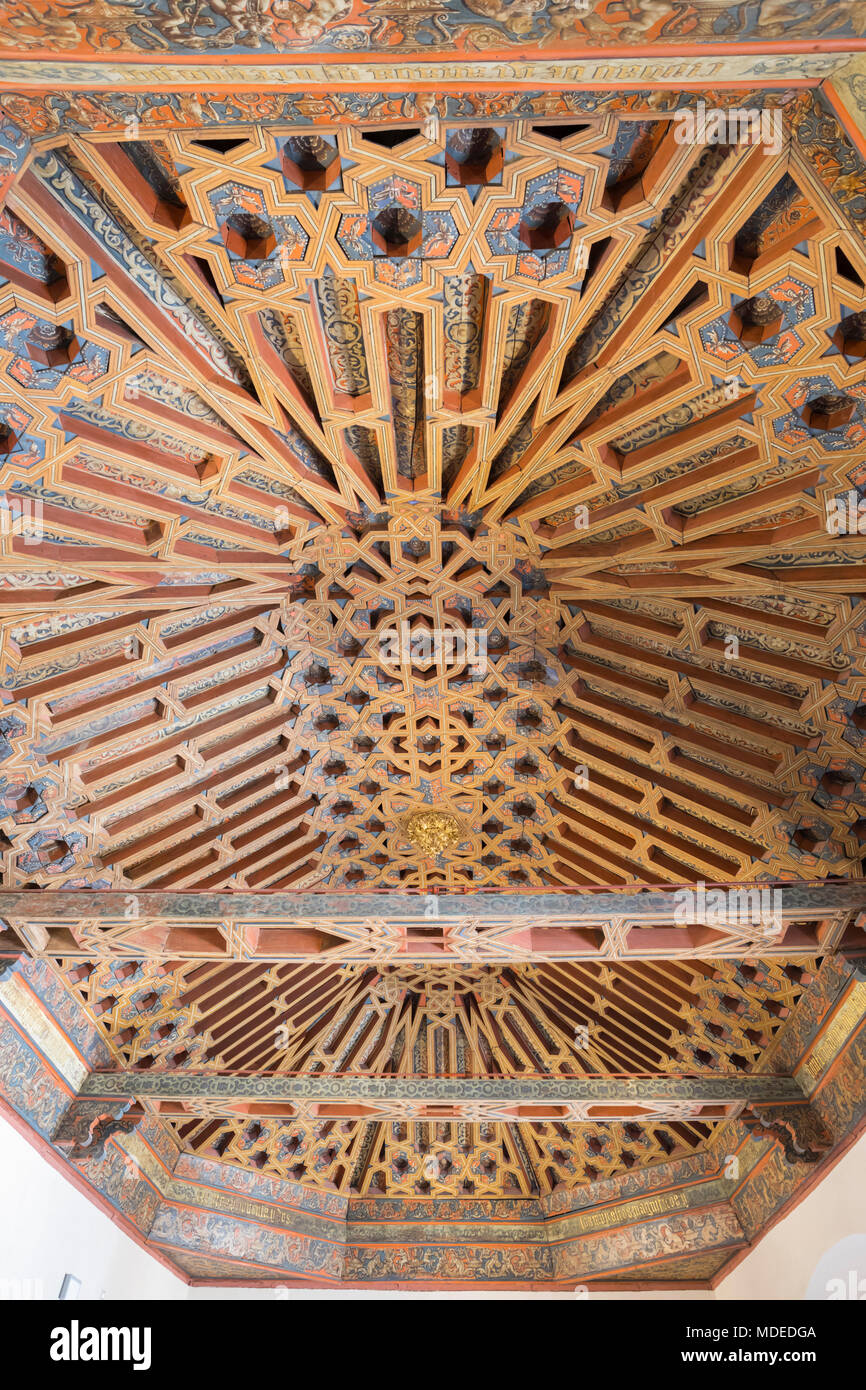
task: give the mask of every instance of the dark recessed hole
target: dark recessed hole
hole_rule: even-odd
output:
[[[388,127],[362,132],[364,139],[381,147],[392,149],[420,134],[420,127],[415,126],[411,127]]]
[[[587,260],[583,280],[583,290],[586,289],[612,239],[610,236],[593,242],[590,246],[587,255]]]
[[[238,147],[246,142],[246,137],[240,137],[236,138],[197,138],[190,142],[217,153],[225,154]]]
[[[572,136],[592,128],[589,123],[581,124],[540,124],[532,126],[534,131],[554,140],[562,142]]]
[[[109,332],[139,346],[144,346],[144,342],[137,332],[130,325],[111,305],[103,301],[95,306],[94,317],[96,325],[100,330]]]
[[[224,301],[209,261],[205,258],[188,253],[186,258],[197,277],[201,280],[218,302],[224,307]]]
[[[699,280],[678,302],[662,326],[665,330],[676,325],[678,320],[696,306],[708,298],[708,292],[706,284]]]
[[[837,272],[861,287],[864,287],[864,281],[851,262],[845,253],[840,247],[835,247],[835,260]]]

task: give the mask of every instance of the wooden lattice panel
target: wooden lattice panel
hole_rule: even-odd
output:
[[[799,150],[678,144],[672,121],[600,117],[570,128],[534,121],[399,131],[266,129],[45,141],[10,192],[0,246],[4,444],[2,479],[13,517],[41,516],[40,544],[13,524],[1,535],[5,684],[5,882],[138,887],[522,887],[859,874],[864,832],[859,754],[864,729],[861,535],[829,536],[826,509],[837,495],[859,497],[866,386],[856,328],[866,300],[864,255]],[[405,632],[485,635],[485,671],[446,657],[391,666],[381,659],[384,630],[402,622]],[[467,831],[452,855],[421,860],[401,831],[403,815],[422,802],[450,807]],[[840,415],[817,408],[828,397],[846,398]]]
[[[377,1074],[383,1076],[489,1076],[671,1073],[712,1074],[760,1071],[767,1066],[765,1055],[815,974],[816,959],[804,957],[783,963],[711,961],[667,962],[612,968],[574,963],[507,968],[405,965],[399,967],[183,964],[58,962],[58,972],[104,1033],[119,1066],[139,1071],[206,1068],[222,1073]],[[245,1118],[190,1102],[159,1102],[156,1107],[186,1149],[310,1184],[375,1194],[496,1195],[548,1191],[691,1152],[708,1138],[716,1122],[710,1117],[615,1123],[375,1120],[290,1121],[248,1108]]]
[[[222,1168],[229,1212],[282,1178],[298,1206],[322,1213],[357,1195],[361,1221],[405,1221],[432,1248],[455,1208],[414,1198],[489,1198],[494,1221],[541,1195],[550,1214],[600,1204],[585,1226],[600,1233],[615,1194],[666,1192],[688,1249],[725,1237],[711,1210],[676,1213],[677,1188],[774,1139],[756,1163],[762,1220],[727,1212],[736,1245],[680,1260],[668,1224],[656,1244],[620,1230],[607,1254],[658,1279],[708,1278],[794,1194],[793,1167],[850,1134],[862,1068],[836,1051],[862,1016],[866,592],[866,253],[864,247],[863,5],[764,0],[755,5],[452,0],[417,7],[402,0],[205,0],[199,4],[10,0],[0,12],[0,959],[4,1009],[74,1091],[53,1142],[70,1163],[132,1170],[147,1149],[176,1180]],[[763,111],[761,143],[683,137],[703,108]],[[221,1226],[213,1259],[189,1250],[184,1272],[226,1276],[243,1243]],[[470,1279],[474,1250],[464,1232],[436,1275]],[[722,922],[694,906],[707,883],[732,887]],[[780,889],[769,917],[741,908],[756,886]],[[69,1081],[66,1054],[86,1059],[88,1075]],[[421,843],[453,828],[441,854]]]

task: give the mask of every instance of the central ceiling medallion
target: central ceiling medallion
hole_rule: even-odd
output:
[[[466,996],[472,994],[480,1005],[488,1007],[501,1005],[508,990],[500,969],[457,965],[423,965],[408,963],[382,969],[379,980],[371,987],[376,996],[392,1007],[399,1006],[407,994],[414,996],[422,1013],[433,1019],[449,1019],[464,1009]]]
[[[426,854],[437,856],[453,848],[466,836],[457,819],[450,812],[430,809],[410,813],[403,822],[404,833],[414,846]]]

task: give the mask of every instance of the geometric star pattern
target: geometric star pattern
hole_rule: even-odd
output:
[[[866,295],[862,251],[820,195],[796,149],[681,145],[670,121],[616,123],[609,117],[548,136],[542,123],[441,132],[438,144],[411,127],[387,147],[350,128],[302,137],[249,128],[227,143],[180,134],[130,142],[80,139],[39,152],[9,195],[0,298],[10,524],[4,544],[7,882],[142,886],[546,886],[858,874],[864,835],[858,752],[863,735],[862,536],[828,534],[830,500],[859,494],[866,380],[853,324]],[[467,831],[452,855],[420,862],[401,829],[404,814],[420,803],[449,806]],[[423,655],[431,632],[486,641],[483,664]],[[382,661],[384,635],[398,629],[414,644],[404,665]],[[38,512],[42,543],[23,532]],[[842,400],[832,418],[815,403]]]
[[[814,957],[794,957],[784,962],[666,961],[611,967],[584,962],[498,967],[410,964],[396,966],[186,963],[57,961],[57,971],[105,1035],[119,1066],[140,1070],[189,1068],[244,1072],[453,1076],[658,1072],[747,1074],[767,1067],[768,1050],[812,979],[818,963]],[[616,1123],[357,1119],[290,1120],[258,1113],[244,1117],[197,1115],[195,1101],[155,1103],[185,1150],[320,1188],[374,1195],[532,1195],[570,1187],[699,1150],[717,1123],[712,1106],[659,1124],[642,1118]]]

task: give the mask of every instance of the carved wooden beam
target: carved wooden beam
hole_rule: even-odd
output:
[[[866,885],[856,882],[785,882],[759,885],[726,884],[663,889],[628,884],[615,891],[566,891],[443,895],[200,891],[26,890],[0,889],[0,918],[15,927],[11,947],[20,939],[34,955],[150,957],[304,961],[319,955],[346,961],[400,960],[477,961],[596,959],[600,960],[772,956],[786,957],[825,953],[860,936],[854,923],[866,904]]]
[[[432,926],[441,918],[494,920],[507,916],[527,923],[555,918],[598,923],[627,914],[635,923],[675,922],[679,890],[689,892],[698,914],[702,908],[699,885],[671,885],[662,889],[635,883],[608,891],[568,889],[474,893],[405,894],[397,893],[324,892],[174,891],[142,890],[134,894],[117,890],[41,888],[38,895],[26,890],[0,889],[0,917],[45,921],[85,919],[104,921],[130,919],[130,899],[136,900],[138,917],[191,921],[224,918],[279,924],[304,917],[361,920],[374,916],[427,922]],[[739,882],[705,884],[704,910],[710,919],[715,911],[711,895],[719,891],[747,895],[753,890],[770,894],[783,914],[866,911],[866,880],[846,881],[799,880],[753,884]]]
[[[128,1100],[110,1105],[84,1100],[76,1100],[64,1114],[53,1136],[53,1142],[72,1161],[94,1158],[99,1159],[103,1156],[105,1145],[111,1136],[131,1133],[145,1114],[140,1105],[132,1100]]]
[[[259,1074],[237,1075],[190,1071],[91,1073],[82,1084],[81,1098],[150,1100],[171,1114],[187,1106],[196,1113],[270,1115],[306,1119],[367,1117],[384,1118],[526,1121],[534,1119],[577,1121],[719,1119],[738,1112],[744,1104],[797,1106],[808,1102],[795,1077],[775,1075],[685,1076],[666,1074],[629,1078],[602,1076],[532,1076],[488,1078],[387,1077],[348,1074],[325,1076]]]
[[[740,1117],[747,1130],[757,1139],[771,1139],[782,1144],[786,1160],[790,1164],[812,1164],[820,1161],[832,1147],[832,1134],[811,1106],[776,1106],[766,1109],[759,1104],[751,1103]]]

